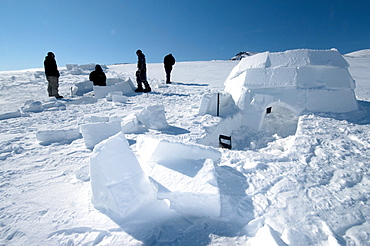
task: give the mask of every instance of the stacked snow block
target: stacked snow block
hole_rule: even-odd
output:
[[[298,115],[304,111],[315,112],[325,112],[342,113],[357,110],[358,106],[354,91],[355,84],[348,70],[349,65],[337,50],[316,50],[300,49],[274,53],[266,52],[242,59],[238,65],[234,68],[228,77],[225,82],[225,91],[231,94],[233,99],[243,114],[243,125],[251,127],[257,130],[261,129],[262,123],[265,115],[266,109],[270,107],[274,110],[274,105],[286,108]]]
[[[214,165],[214,161],[218,160],[221,156],[220,152],[210,147],[161,140],[140,136],[137,141],[136,149],[141,161],[148,165],[152,168],[149,175],[158,185],[158,199],[163,199],[169,201],[170,208],[183,215],[192,216],[200,216],[219,217],[221,214],[221,209],[220,194],[217,181],[217,175]]]
[[[92,200],[95,207],[115,220],[122,220],[131,214],[139,210],[144,205],[157,199],[157,191],[155,187],[150,181],[147,175],[143,172],[137,159],[129,146],[128,141],[122,133],[119,133],[98,144],[94,149],[90,157],[90,173],[92,192]]]

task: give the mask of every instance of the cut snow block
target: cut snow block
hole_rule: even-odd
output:
[[[116,84],[121,82],[122,81],[118,78],[107,78],[106,80],[106,84],[107,86],[116,85]]]
[[[3,120],[13,118],[22,117],[22,114],[20,110],[16,110],[18,111],[11,112],[0,114],[0,120]]]
[[[144,160],[150,162],[156,162],[167,159],[192,159],[196,160],[203,159],[213,159],[211,160],[216,161],[221,157],[221,153],[217,150],[211,147],[192,144],[188,144],[177,142],[171,142],[166,140],[162,140],[151,138],[144,136],[138,136],[137,143],[136,147],[138,155]]]
[[[114,85],[111,86],[93,86],[94,93],[94,97],[97,99],[104,98],[111,92],[117,91]]]
[[[22,112],[33,112],[35,113],[44,111],[43,110],[43,106],[41,102],[39,101],[27,100],[24,105],[21,109]]]
[[[247,241],[248,245],[255,246],[265,245],[274,246],[287,246],[287,244],[280,238],[279,233],[273,230],[270,226],[266,225],[263,226],[263,227],[258,230],[255,236]]]
[[[308,111],[317,112],[324,112],[343,113],[358,110],[358,106],[355,94],[353,90],[316,90],[307,90],[306,95],[306,107]]]
[[[90,173],[92,192],[92,202],[96,208],[110,216],[115,216],[117,220],[123,219],[140,208],[146,203],[157,199],[157,191],[149,179],[142,170],[123,133],[119,133],[96,145],[90,157]]]
[[[138,119],[135,113],[132,113],[122,119],[121,124],[121,131],[126,134],[135,133],[140,133],[144,132],[148,130]]]
[[[109,92],[107,96],[106,97],[107,102],[108,101],[112,101],[112,96],[114,95],[118,95],[122,96],[122,91],[112,91],[114,92]]]
[[[130,94],[134,93],[134,91],[136,88],[131,80],[131,79],[126,80],[128,81],[118,83],[116,84],[115,85],[117,91],[122,91],[124,95],[125,94]]]
[[[128,99],[126,96],[120,95],[112,95],[112,101],[115,103],[126,103]]]
[[[176,171],[170,168],[157,164],[152,170],[150,174],[151,178],[167,189],[158,190],[158,199],[168,199],[170,202],[170,208],[181,214],[189,216],[202,216],[219,217],[221,212],[220,193],[217,184],[217,176],[212,159],[204,160],[203,167],[193,178]],[[176,166],[176,162],[181,162],[180,158],[171,160]]]
[[[163,105],[155,105],[151,106],[146,107],[140,112],[137,115],[138,120],[148,128],[158,130],[165,129],[169,126],[166,120],[165,112],[164,107]]]
[[[237,106],[236,106],[234,101],[230,94],[226,92],[221,92],[223,93],[215,93],[211,95],[205,95],[202,99],[201,104],[199,110],[199,115],[203,115],[208,114],[215,116],[226,117],[234,114],[239,111]]]
[[[81,96],[86,93],[93,91],[93,83],[90,81],[86,81],[82,82],[76,83],[72,89],[72,94],[74,94],[78,96]]]
[[[80,131],[82,134],[85,144],[86,148],[91,149],[93,149],[95,145],[104,140],[116,134],[121,131],[121,127],[120,122],[116,121],[112,121],[114,122],[104,122],[94,123],[84,124],[80,126]]]
[[[74,140],[81,138],[81,135],[78,128],[72,128],[74,129],[54,130],[40,130],[36,132],[36,138],[40,143],[42,145],[48,145],[52,143],[59,142],[71,142]]]

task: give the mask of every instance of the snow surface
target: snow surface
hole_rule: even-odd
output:
[[[224,89],[224,81],[239,61],[178,62],[173,69],[173,84],[164,84],[165,75],[162,64],[148,64],[148,76],[153,92],[147,94],[113,93],[108,91],[107,98],[95,98],[93,88],[86,87],[87,73],[60,68],[60,93],[66,97],[62,100],[47,98],[47,82],[41,69],[0,72],[0,175],[0,245],[331,245],[370,245],[370,172],[370,126],[370,56],[344,57],[350,65],[349,71],[356,82],[356,94],[360,110],[347,113],[305,113],[295,117],[280,109],[280,114],[270,114],[266,122],[268,130],[257,132],[245,127],[232,132],[232,150],[218,148],[214,143],[222,129],[233,123],[226,115],[214,116],[200,105]],[[108,65],[105,73],[113,82],[134,81],[136,64]],[[75,86],[80,83],[84,92],[77,95]],[[223,96],[226,105],[230,101],[227,96]],[[124,134],[120,133],[124,129],[132,131]]]

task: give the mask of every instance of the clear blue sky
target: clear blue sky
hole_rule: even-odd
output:
[[[325,49],[336,48],[343,54],[362,49],[370,48],[370,0],[200,0],[0,0],[0,70],[4,71],[31,68],[42,68],[45,55],[49,51],[54,51],[58,65],[96,63],[104,64],[125,63],[136,63],[135,50],[142,49],[147,58],[148,63],[162,62],[165,54],[172,53],[178,61],[213,60],[227,60],[240,51],[261,52],[266,51],[282,51],[299,48]]]

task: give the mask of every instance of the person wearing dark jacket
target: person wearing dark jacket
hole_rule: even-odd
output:
[[[101,67],[98,63],[95,67],[95,71],[92,71],[89,76],[89,80],[92,81],[94,86],[106,86],[106,76]]]
[[[166,82],[167,84],[171,83],[170,78],[171,73],[173,66],[175,63],[175,59],[172,54],[169,54],[164,57],[164,67],[166,74]]]
[[[59,86],[59,80],[60,74],[58,70],[57,65],[55,58],[55,56],[53,52],[48,52],[46,57],[45,58],[44,63],[45,73],[48,83],[48,93],[49,97],[62,98],[64,97],[60,95],[59,94],[58,90]]]
[[[138,87],[139,88],[135,89],[135,92],[149,92],[151,91],[151,87],[149,85],[147,81],[146,70],[146,63],[145,56],[140,49],[135,52],[138,57],[137,69],[139,69],[136,72],[136,79]],[[144,84],[145,88],[144,90],[142,84]]]

